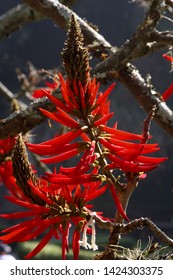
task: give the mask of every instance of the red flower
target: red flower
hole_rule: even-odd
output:
[[[71,128],[70,132],[39,144],[27,144],[31,151],[40,155],[52,156],[41,160],[45,163],[52,163],[61,162],[69,159],[76,155],[80,155],[81,157],[78,164],[74,167],[65,168],[61,166],[59,174],[49,174],[48,172],[44,178],[51,184],[51,191],[54,192],[62,185],[89,184],[95,181],[101,183],[108,180],[104,176],[97,174],[88,174],[87,172],[91,171],[94,165],[98,165],[97,158],[102,157],[99,152],[100,151],[98,145],[103,147],[104,153],[104,157],[108,159],[108,164],[102,167],[111,170],[118,169],[126,173],[139,173],[141,179],[141,173],[155,169],[165,158],[147,157],[143,155],[157,151],[159,149],[157,144],[142,144],[144,136],[123,131],[116,128],[118,127],[111,128],[106,125],[108,120],[112,117],[113,113],[109,113],[110,102],[106,100],[116,84],[111,85],[103,94],[99,92],[99,83],[96,82],[96,79],[87,79],[87,84],[83,85],[79,80],[69,81],[64,79],[59,73],[60,89],[62,93],[62,100],[57,99],[49,92],[45,91],[45,95],[56,105],[56,112],[50,112],[40,109],[43,114],[52,119]],[[115,196],[116,192],[111,191],[118,210],[127,220],[127,217]],[[84,152],[82,156],[80,152]],[[46,187],[45,191],[49,190]],[[79,137],[81,138],[79,142]]]
[[[46,86],[48,87],[36,89],[33,91],[32,97],[37,98],[41,98],[45,96],[45,92],[50,93],[55,89],[59,86],[58,85],[57,82],[52,83],[54,84],[47,82],[46,81]]]
[[[100,143],[104,146],[107,150],[105,154],[110,161],[107,168],[112,169],[116,168],[120,169],[124,172],[134,172],[132,173],[140,172],[144,172],[152,170],[156,168],[159,164],[168,158],[162,158],[148,157],[142,155],[147,154],[156,151],[157,147],[157,144],[145,144],[128,142],[123,140],[125,135],[125,139],[127,139],[128,135],[122,132],[122,137],[120,131],[118,131],[118,135],[119,139],[117,140],[115,136],[116,134],[116,129],[114,134],[102,134],[99,138]],[[129,140],[130,138],[139,138],[138,135],[133,134],[133,135],[129,134]],[[113,130],[103,127],[104,130],[108,131],[113,132]],[[105,135],[105,139],[104,136]]]
[[[9,138],[1,139],[0,142],[0,184],[4,183],[5,185],[9,185],[10,188],[11,184],[12,179],[13,181],[12,174],[12,165],[10,156],[11,156],[12,149],[14,145],[15,141],[15,138],[13,137],[7,137]]]
[[[83,86],[79,80],[77,83],[75,79],[72,87],[68,79],[66,82],[60,73],[59,75],[60,85],[60,89],[62,94],[63,100],[61,101],[53,96],[52,95],[52,90],[46,90],[40,89],[41,94],[48,97],[50,101],[54,103],[58,112],[53,112],[51,113],[45,110],[41,109],[42,112],[48,117],[65,125],[69,127],[75,128],[79,128],[79,123],[74,120],[74,118],[69,117],[69,113],[76,117],[85,121],[86,116],[91,112],[94,117],[92,122],[94,123],[100,119],[104,118],[101,123],[106,123],[108,119],[112,116],[112,112],[108,118],[109,105],[109,101],[107,102],[108,97],[115,85],[115,83],[110,86],[104,93],[98,93],[99,85],[96,81],[96,79],[90,80],[87,85]],[[97,126],[97,123],[93,125]]]
[[[173,82],[169,87],[162,95],[162,99],[165,101],[173,94]]]
[[[90,207],[87,203],[102,194],[106,189],[106,187],[100,187],[100,184],[95,182],[84,186],[65,185],[61,184],[54,192],[55,196],[53,196],[53,188],[46,183],[43,179],[39,179],[36,185],[30,180],[27,187],[30,187],[30,197],[26,196],[15,183],[15,179],[13,182],[13,189],[10,185],[9,189],[12,195],[5,197],[10,201],[26,209],[26,211],[7,214],[1,214],[0,217],[11,219],[17,219],[22,218],[27,220],[1,231],[4,234],[0,236],[0,240],[5,243],[20,242],[31,240],[36,238],[45,231],[44,236],[33,251],[28,254],[25,258],[30,259],[40,252],[46,245],[52,237],[58,238],[58,239],[62,238],[62,258],[65,259],[68,251],[68,244],[70,225],[72,222],[76,227],[73,234],[72,245],[73,252],[75,260],[78,256],[79,252],[79,246],[80,234],[83,230],[83,227],[86,223],[86,217],[91,214]]]
[[[17,197],[19,196],[20,198],[21,194],[20,195],[21,191],[19,187],[17,185],[15,179],[13,175],[12,163],[11,160],[7,160],[7,161],[1,163],[0,166],[0,183],[3,183],[10,191],[12,193]]]
[[[166,59],[172,63],[173,61],[173,56],[170,56],[166,54],[161,55]]]
[[[79,244],[80,240],[80,230],[79,230],[76,228],[73,234],[72,245],[73,252],[74,256],[74,258],[76,261],[79,257],[80,243]]]
[[[110,190],[116,206],[117,206],[117,208],[122,217],[126,220],[129,221],[129,219],[124,211],[124,209],[123,209],[117,194],[115,187],[112,185],[110,185]]]
[[[57,154],[57,156],[47,159],[41,161],[43,161],[47,163],[50,163],[62,161],[70,158],[80,153],[86,146],[86,144],[81,142],[77,143],[69,144],[70,142],[74,140],[78,137],[83,134],[83,130],[81,129],[77,129],[79,130],[72,130],[62,135],[56,137],[50,140],[43,142],[39,144],[32,144],[28,143],[27,145],[31,151],[40,155],[50,155]]]
[[[2,155],[7,156],[9,152],[11,152],[12,149],[14,145],[15,141],[14,137],[8,137],[4,139],[0,139],[0,156]]]
[[[163,100],[166,101],[173,93],[173,82],[169,87],[162,95]],[[170,56],[166,54],[161,55],[167,60],[171,62],[172,65],[173,62],[173,56]]]

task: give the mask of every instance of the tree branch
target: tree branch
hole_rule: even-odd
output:
[[[111,70],[117,71],[131,61],[137,58],[142,57],[156,50],[157,45],[157,50],[162,48],[166,45],[173,44],[172,32],[167,32],[166,37],[164,32],[159,32],[155,30],[162,16],[164,10],[162,5],[164,1],[160,0],[153,0],[151,5],[146,15],[142,24],[138,26],[138,27],[133,35],[130,40],[127,40],[115,53],[111,55],[105,60],[97,65],[94,70],[92,74],[99,73],[103,73],[107,71],[113,69]],[[162,42],[161,37],[163,40]],[[169,39],[169,43],[168,42]]]
[[[14,96],[14,95],[1,81],[0,83],[0,92],[1,96],[5,97],[6,100],[10,102],[13,100]]]
[[[43,115],[39,110],[40,107],[49,110],[53,110],[53,105],[46,99],[48,98],[43,98],[41,99],[36,101],[30,104],[27,108],[13,113],[6,119],[4,119],[0,120],[0,139],[5,138],[9,136],[15,136],[20,133],[25,133],[31,130],[41,123],[45,118]]]
[[[14,94],[1,82],[0,83],[0,95],[4,97],[7,101],[11,103],[15,98]],[[19,100],[18,99],[18,103],[20,107],[21,108],[25,109],[27,107],[24,103]]]
[[[134,66],[129,64],[126,67],[122,68],[121,60],[124,61],[123,64],[126,62],[125,57],[126,52],[128,57],[130,56],[129,49],[126,50],[126,45],[122,46],[117,52],[107,41],[84,21],[77,16],[77,18],[86,37],[88,43],[93,44],[93,42],[97,42],[97,48],[101,48],[102,51],[111,55],[110,57],[116,57],[117,62],[113,66],[114,69],[118,69],[116,73],[112,77],[118,76],[118,79],[129,89],[146,112],[149,112],[155,104],[157,108],[155,119],[173,138],[173,113],[159,97],[157,92],[152,88],[148,87],[144,79],[140,75],[138,71]],[[29,131],[41,122],[44,119],[37,108],[44,106],[47,110],[48,103],[44,101],[37,101],[28,106],[27,110],[12,114],[10,117],[0,122],[0,138],[6,137],[9,135],[16,135],[17,133]],[[31,0],[25,0],[25,2],[51,18],[64,29],[73,11],[56,1],[50,0],[37,1]],[[98,75],[100,74],[98,68],[102,64],[104,68],[104,71],[109,70],[110,73],[111,63],[108,64],[109,58],[93,68],[92,74]],[[158,14],[157,8],[159,7],[161,1],[156,0],[152,2],[157,4],[152,11],[156,9],[157,16],[158,20],[160,17],[160,13]],[[157,26],[157,22],[153,21],[145,28],[150,29],[151,25]],[[122,51],[124,58],[119,54]],[[146,18],[149,18],[149,11]],[[36,115],[34,119],[34,114]],[[107,71],[105,75],[106,77]]]
[[[26,23],[42,19],[45,17],[43,15],[24,4],[20,4],[0,16],[0,40],[1,40],[9,36],[12,32],[16,31],[22,27]]]
[[[38,12],[27,5],[25,4],[20,4],[6,12],[2,15],[0,17],[0,40],[1,40],[7,37],[13,32],[18,30],[22,28],[21,27],[27,23],[34,21],[45,19],[46,19],[46,16]],[[78,0],[62,0],[59,2],[61,2],[65,5],[70,6],[75,2]]]
[[[173,32],[169,31],[165,32],[160,32],[155,30],[151,36],[151,39],[159,45],[160,45],[160,48],[162,48],[169,45],[173,45]]]
[[[110,231],[114,230],[116,233],[117,234],[126,234],[142,227],[145,226],[152,232],[163,242],[169,246],[173,247],[173,240],[167,236],[164,232],[155,225],[150,219],[146,218],[142,218],[136,219],[126,224],[120,223],[113,223],[109,221],[105,221],[100,218],[96,215],[92,217],[96,222],[98,226],[104,229],[108,229]],[[116,245],[114,244],[112,243],[112,245]]]
[[[144,79],[141,77],[138,71],[135,66],[129,64],[128,66],[127,66],[119,72],[119,78],[120,82],[124,84],[129,90],[133,95],[137,101],[143,108],[147,113],[154,107],[152,106],[156,106],[157,109],[155,114],[154,119],[167,133],[173,137],[173,113],[171,109],[167,106],[165,102],[162,101],[161,96],[158,92],[153,89],[152,87],[148,86]]]
[[[32,0],[23,0],[30,6],[50,18],[63,29],[66,29],[67,24],[72,14],[75,14],[76,17],[80,24],[81,29],[84,35],[86,45],[94,43],[97,47],[102,49],[106,53],[110,55],[107,59],[100,63],[96,66],[92,73],[94,74],[103,73],[112,70],[117,71],[129,62],[135,59],[153,52],[162,48],[169,44],[169,45],[173,44],[173,36],[172,31],[166,34],[163,32],[156,32],[155,28],[158,24],[162,16],[164,10],[163,1],[161,0],[154,0],[141,25],[139,25],[131,39],[126,42],[117,50],[117,48],[111,46],[109,42],[104,39],[100,34],[91,27],[83,20],[71,10],[62,4],[58,1],[50,0],[40,0],[36,1]]]
[[[79,22],[82,32],[84,35],[85,42],[86,44],[91,43],[94,41],[104,46],[107,52],[109,50],[108,49],[112,47],[109,42],[106,41],[102,35],[101,35],[91,27],[83,20],[76,14],[74,12],[64,5],[59,2],[61,1],[49,0],[36,0],[38,1],[32,0],[24,0],[27,4],[31,6],[32,8],[48,17],[49,17],[59,26],[63,29],[66,29],[67,25],[68,22],[71,17],[72,14],[75,14],[75,16]]]

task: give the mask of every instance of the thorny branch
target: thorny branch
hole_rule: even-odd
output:
[[[116,52],[116,53],[111,55],[105,60],[96,66],[93,72],[94,74],[100,72],[98,73],[103,73],[107,71],[113,69],[111,70],[117,71],[131,61],[132,61],[139,57],[147,55],[155,50],[155,48],[160,49],[167,45],[173,45],[173,33],[171,32],[163,33],[165,32],[157,32],[156,28],[161,19],[164,8],[162,0],[153,0],[151,6],[146,15],[142,24],[138,26],[138,27],[132,37],[123,44]],[[168,42],[169,39],[169,44]]]
[[[7,37],[13,32],[19,29],[26,23],[42,19],[45,17],[43,15],[24,4],[20,4],[10,10],[4,14],[0,16],[0,40],[1,40]]]
[[[0,139],[3,138],[10,136],[14,136],[20,133],[25,133],[31,130],[37,125],[38,125],[46,119],[43,115],[39,110],[40,107],[49,110],[53,110],[53,107],[51,103],[45,98],[42,99],[37,101],[30,104],[27,108],[28,109],[23,109],[19,111],[13,113],[6,119],[4,119],[0,120]]]
[[[0,83],[0,95],[4,97],[7,101],[11,103],[15,99],[15,95],[1,82]],[[20,107],[21,108],[26,109],[26,105],[22,102],[19,100],[18,99],[18,103]]]
[[[155,225],[150,219],[141,217],[143,218],[136,219],[130,222],[125,224],[121,223],[113,223],[109,221],[105,221],[100,218],[96,215],[92,217],[96,222],[98,226],[104,229],[108,229],[109,231],[113,231],[113,230],[118,234],[126,234],[133,231],[137,229],[141,229],[142,227],[146,227],[152,232],[163,242],[169,246],[173,247],[173,240],[167,236],[164,232]]]
[[[171,109],[166,105],[166,103],[161,100],[161,96],[157,91],[152,88],[152,86],[148,86],[146,82],[141,76],[136,67],[132,65],[128,65],[128,66],[121,70],[120,69],[119,75],[119,79],[129,90],[133,95],[137,101],[143,108],[146,112],[148,112],[153,108],[151,107],[156,106],[157,109],[155,114],[154,119],[172,138],[173,136],[173,113]]]
[[[149,87],[136,68],[128,63],[120,71],[114,71],[112,77],[111,74],[112,57],[114,61],[114,69],[117,69],[124,64],[128,62],[125,57],[126,54],[129,60],[134,58],[134,54],[130,54],[133,48],[130,45],[130,53],[128,47],[130,43],[126,43],[116,52],[117,48],[111,46],[102,36],[79,17],[77,16],[79,22],[83,33],[85,34],[85,38],[88,43],[96,45],[96,48],[101,50],[101,52],[109,54],[109,58],[99,64],[92,70],[92,74],[105,79],[107,76],[114,78],[118,76],[118,78],[130,91],[145,111],[149,112],[155,104],[157,108],[157,112],[155,116],[155,119],[163,129],[164,128],[173,138],[173,113],[169,108],[159,97],[157,91]],[[54,20],[59,25],[64,29],[73,11],[63,5],[58,1],[49,0],[39,1],[25,0],[25,2],[32,6],[35,9]],[[3,138],[10,134],[10,135],[14,135],[19,132],[23,131],[24,127],[22,123],[24,111],[22,111],[16,115],[12,115],[1,123],[0,124],[0,137]],[[161,9],[162,11],[161,2],[163,1],[154,0],[152,5],[147,14],[143,23],[138,28],[130,42],[135,42],[135,51],[137,51],[137,43],[140,38],[139,31],[142,29],[151,31],[151,27],[155,27],[158,23],[154,20],[148,23],[147,24],[148,19],[156,13],[158,21],[161,17]],[[40,113],[38,121],[37,114],[34,120],[34,114],[37,110],[32,111],[32,108],[39,108],[42,104],[43,101],[37,101],[36,103],[30,104],[25,112],[25,118],[27,114],[27,119],[25,119],[25,131],[27,131],[39,124],[43,119]],[[160,44],[161,47],[165,46],[161,38],[164,37],[170,40],[168,44],[171,44],[172,32],[164,32],[152,31],[159,37],[156,43],[158,49]],[[16,126],[11,126],[12,122],[18,123],[18,127],[16,132]],[[99,74],[101,64],[104,72],[106,73]],[[153,38],[153,33],[150,31],[149,36]],[[147,51],[149,52],[150,48],[147,47]],[[145,55],[146,53],[146,48],[144,48]],[[142,32],[143,37],[145,32]],[[151,43],[151,48],[154,48]],[[146,43],[146,37],[145,39],[145,45]],[[15,120],[16,116],[18,120]]]
[[[99,44],[104,46],[105,50],[112,48],[111,44],[104,39],[104,37],[91,27],[90,27],[86,21],[82,19],[76,14],[70,9],[64,5],[59,2],[61,1],[47,0],[40,0],[36,1],[32,0],[23,0],[34,9],[40,12],[46,16],[51,18],[55,23],[63,29],[66,29],[67,25],[68,22],[71,17],[72,14],[75,14],[75,16],[79,22],[80,24],[81,29],[84,36],[85,42],[87,44],[95,42],[98,42]]]
[[[24,4],[20,4],[15,7],[9,10],[0,16],[0,40],[1,40],[9,36],[11,33],[20,29],[27,23],[34,21],[43,20],[41,19],[46,19],[47,17],[28,6],[29,5]],[[65,5],[70,6],[75,2],[78,0],[62,0],[59,2],[61,2]]]

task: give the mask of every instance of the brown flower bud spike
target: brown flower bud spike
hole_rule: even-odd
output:
[[[12,156],[13,174],[16,179],[17,184],[25,195],[30,198],[33,202],[37,202],[39,205],[43,205],[43,201],[33,193],[28,183],[30,180],[35,185],[37,184],[38,180],[37,176],[34,174],[31,165],[29,161],[28,156],[23,138],[21,134],[19,134],[16,139],[16,143],[13,150]]]

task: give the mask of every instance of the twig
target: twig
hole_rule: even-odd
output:
[[[24,4],[20,4],[0,16],[0,38],[1,40],[9,36],[12,32],[16,31],[22,27],[26,23],[38,20],[45,18],[44,16],[31,8]]]
[[[21,27],[27,23],[34,21],[46,19],[46,16],[38,12],[27,5],[25,4],[20,4],[9,10],[2,15],[0,17],[0,40],[1,40],[7,37],[13,32],[23,28]],[[61,0],[61,2],[65,5],[70,6],[75,2],[78,0]]]
[[[111,47],[112,47],[110,43],[106,41],[102,35],[101,35],[91,27],[89,26],[87,22],[83,20],[76,14],[66,6],[60,3],[60,1],[56,0],[57,1],[51,0],[36,0],[38,1],[32,0],[24,0],[24,2],[31,6],[34,9],[48,17],[49,17],[59,26],[63,29],[66,29],[67,25],[68,22],[71,17],[72,14],[75,14],[75,16],[79,22],[80,24],[81,29],[85,39],[85,43],[88,44],[94,41],[100,43],[98,44],[103,45],[107,52]]]
[[[173,240],[167,236],[164,232],[155,225],[150,219],[146,218],[138,218],[140,219],[136,219],[128,224],[124,226],[124,233],[122,230],[122,234],[125,233],[127,233],[141,227],[145,226],[158,237],[161,241],[165,243],[169,246],[173,247]]]
[[[167,0],[165,1],[167,5],[173,8],[173,1],[171,0]]]
[[[126,66],[122,69],[117,71],[118,78],[130,91],[134,96],[138,102],[143,108],[147,112],[149,112],[155,104],[157,108],[157,112],[155,116],[155,119],[159,124],[165,130],[173,137],[173,113],[165,103],[161,101],[161,100],[154,89],[151,90],[147,85],[136,68],[132,65],[128,64],[128,66]],[[32,122],[34,121],[33,114],[32,105],[30,105],[27,110],[27,121],[24,110],[20,114],[11,116],[2,123],[0,125],[0,138],[5,137],[9,135],[17,135],[15,134],[24,130],[27,131],[33,128],[40,123],[43,119],[39,113],[39,121]],[[59,1],[54,2],[55,5],[53,5],[53,0],[36,1],[32,0],[24,0],[29,4],[37,8],[37,10],[44,13],[51,18],[58,24],[60,24],[64,29],[69,18],[73,12],[70,9],[59,3]],[[82,31],[84,32],[88,42],[91,44],[95,41],[98,41],[97,47],[101,46],[101,48],[104,53],[108,53],[112,55],[117,55],[116,49],[111,46],[100,34],[90,27],[89,27],[85,21],[83,21],[77,16],[78,21],[81,25]],[[34,104],[34,111],[38,112],[38,108],[41,107],[42,101]],[[25,128],[23,124],[18,126],[17,121],[18,118],[25,119]],[[91,73],[96,75],[100,74],[97,70],[96,66]],[[118,67],[121,65],[121,57],[117,58],[118,63],[116,67]],[[106,68],[111,66],[106,64]],[[12,127],[12,122],[16,123]],[[49,10],[46,5],[46,4],[49,5]],[[18,117],[15,121],[16,116]],[[46,109],[46,105],[44,104],[44,105]],[[105,71],[105,68],[102,70]],[[24,113],[24,117],[22,116]]]
[[[157,97],[157,93],[153,88],[152,92],[147,86],[144,79],[141,76],[138,70],[134,66],[129,64],[120,71],[122,64],[127,63],[131,59],[132,59],[131,55],[133,48],[133,43],[129,49],[127,47],[129,43],[125,44],[116,52],[116,48],[112,48],[110,44],[101,36],[94,30],[90,27],[78,16],[76,16],[80,24],[83,33],[84,33],[86,41],[91,44],[94,42],[98,42],[97,47],[101,47],[102,51],[110,54],[110,57],[104,61],[98,64],[91,72],[92,75],[100,76],[102,72],[105,79],[106,75],[104,73],[108,72],[109,77],[113,77],[118,76],[119,80],[128,88],[135,97],[138,102],[143,108],[147,113],[151,110],[154,105],[158,106],[157,107],[157,112],[155,116],[155,119],[161,127],[169,133],[173,138],[173,114],[169,107]],[[51,18],[60,26],[65,29],[67,22],[73,11],[64,6],[57,1],[55,2],[52,0],[37,1],[31,0],[25,0],[25,2]],[[143,41],[144,31],[147,30],[151,31],[154,26],[155,28],[162,15],[162,8],[160,0],[154,0],[153,3],[148,12],[143,23],[140,26],[133,37],[134,38],[138,37],[137,38]],[[135,39],[135,45],[141,53],[141,45],[137,44],[139,43],[137,39]],[[150,49],[154,51],[154,47],[151,45],[145,47],[145,55],[146,53],[146,47],[149,53]],[[111,69],[116,69],[115,73],[111,76],[110,73]],[[159,43],[154,43],[157,47],[159,50]],[[149,32],[150,36],[153,33]],[[149,21],[150,18],[154,20]]]
[[[159,45],[161,49],[162,48],[166,46],[173,45],[173,32],[171,31],[160,32],[156,30],[151,34],[150,39],[154,40],[153,41],[153,49],[155,45],[156,47],[157,45],[157,49]],[[170,21],[173,23],[173,20]],[[152,48],[152,45],[151,46]]]
[[[165,102],[162,101],[161,96],[158,92],[151,87],[149,87],[138,71],[135,66],[129,64],[128,66],[121,70],[120,69],[119,75],[119,79],[129,90],[133,95],[137,101],[147,113],[155,106],[157,107],[157,110],[155,114],[154,119],[172,138],[173,136],[173,113],[171,109],[167,106]]]
[[[98,226],[104,229],[107,229],[111,231],[113,230],[118,234],[126,234],[133,231],[137,229],[140,229],[145,226],[146,227],[158,237],[161,241],[165,243],[169,246],[173,247],[173,239],[169,238],[166,234],[153,223],[150,219],[141,217],[142,218],[136,219],[126,224],[114,223],[113,223],[109,221],[105,221],[100,218],[96,215],[92,217],[94,218]]]
[[[15,97],[15,96],[1,81],[0,84],[0,95],[4,97],[7,101],[11,103],[14,99]],[[26,107],[26,105],[22,102],[18,100],[18,101],[20,108],[25,109]]]
[[[14,95],[1,81],[0,83],[0,94],[4,97],[5,97],[6,100],[10,102],[13,100],[14,96]]]
[[[141,142],[142,143],[144,144],[147,143],[148,140],[150,135],[150,131],[151,121],[152,121],[155,114],[157,107],[156,109],[156,105],[155,104],[149,113],[146,119],[144,120],[143,125],[143,134],[142,132],[143,138]]]
[[[164,32],[159,32],[155,29],[159,23],[160,19],[162,18],[162,14],[164,10],[162,6],[163,2],[162,0],[153,0],[151,5],[146,15],[142,24],[138,26],[138,27],[133,35],[130,40],[128,40],[113,54],[105,60],[97,65],[93,71],[93,74],[99,73],[103,73],[109,70],[117,71],[131,61],[137,58],[142,57],[156,50],[157,46],[157,50],[163,48],[163,45],[173,44],[173,36],[172,32],[167,32],[166,37]]]
[[[41,113],[39,110],[40,107],[44,108],[48,110],[53,110],[53,105],[46,99],[48,98],[43,98],[32,103],[25,109],[23,109],[17,112],[12,113],[7,119],[0,120],[0,139],[3,138],[10,136],[15,136],[20,133],[25,133],[31,130],[42,122],[46,118]]]

